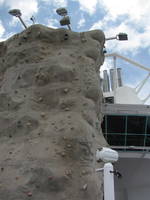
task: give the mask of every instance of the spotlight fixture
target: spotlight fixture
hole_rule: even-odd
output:
[[[66,16],[68,13],[66,9],[67,8],[58,8],[56,11],[58,15],[62,16]]]
[[[120,33],[114,37],[106,38],[106,42],[107,40],[111,40],[115,39],[121,41],[129,40],[128,39],[128,35],[125,33]]]
[[[70,17],[66,15],[69,13],[67,12],[66,8],[58,8],[56,11],[57,14],[63,17],[60,21],[60,25],[63,26],[67,25],[68,29],[71,30],[70,21]]]
[[[27,27],[21,17],[21,15],[22,15],[20,10],[18,9],[13,9],[8,12],[8,13],[13,16],[18,17],[20,21],[25,28],[26,30],[27,28]]]

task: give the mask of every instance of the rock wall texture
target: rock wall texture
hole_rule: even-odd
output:
[[[104,56],[102,52],[105,38],[103,32],[98,30],[81,33],[77,33],[64,29],[53,29],[40,25],[33,25],[26,30],[19,34],[15,35],[6,41],[0,43],[0,153],[0,200],[24,200],[28,199],[37,200],[102,200],[102,174],[96,174],[95,169],[97,166],[95,159],[95,154],[97,147],[107,145],[101,133],[100,123],[102,118],[100,110],[102,95],[100,89],[99,69],[104,60]]]

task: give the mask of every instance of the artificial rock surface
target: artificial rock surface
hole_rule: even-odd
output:
[[[105,59],[102,51],[104,43],[104,35],[102,31],[96,30],[82,33],[78,33],[65,29],[53,29],[40,25],[33,25],[21,33],[15,35],[6,41],[0,43],[0,153],[0,200],[24,200],[28,199],[37,200],[102,200],[102,174],[96,174],[95,169],[102,166],[97,164],[95,158],[96,148],[107,145],[101,133],[100,123],[102,119],[100,108],[102,96],[100,89],[99,69]]]

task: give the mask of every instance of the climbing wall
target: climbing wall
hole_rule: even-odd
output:
[[[104,35],[102,31],[96,30],[82,33],[78,33],[65,29],[53,29],[40,25],[33,25],[21,33],[15,35],[6,41],[0,43],[0,200],[24,200],[28,199],[37,200],[102,200],[102,175],[95,172],[95,168],[103,164],[96,165],[95,154],[97,148],[107,145],[101,133],[100,123],[102,119],[100,107],[102,99],[100,88],[99,69],[104,60],[103,50],[104,40]]]

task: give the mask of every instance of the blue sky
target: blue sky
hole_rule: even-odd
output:
[[[106,42],[107,53],[112,53],[116,52],[144,65],[149,68],[150,68],[149,58],[150,54],[150,0],[128,0],[124,1],[118,0],[0,0],[0,41],[2,41],[14,34],[22,31],[23,29],[17,18],[11,16],[7,13],[10,9],[19,8],[22,12],[22,17],[29,27],[32,23],[29,18],[33,15],[36,19],[36,23],[44,24],[50,27],[56,28],[60,27],[59,23],[60,17],[56,13],[56,9],[60,7],[66,7],[71,18],[71,26],[73,30],[79,32],[91,30],[96,29],[100,29],[104,31],[106,38],[109,37],[114,36],[120,32],[125,32],[128,34],[129,40],[125,42],[120,42],[115,40]],[[124,62],[120,60],[117,61],[117,66],[123,68],[123,74],[124,82],[133,87],[141,81],[148,73]],[[150,92],[150,79],[143,89],[143,91],[140,95],[141,98],[145,98]],[[103,68],[111,68],[111,60],[106,58]],[[150,104],[150,100],[146,103]]]

